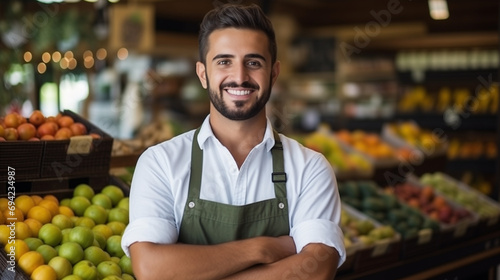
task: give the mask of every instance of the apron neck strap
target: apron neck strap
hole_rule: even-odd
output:
[[[286,198],[286,185],[287,177],[284,169],[283,148],[282,143],[278,134],[274,129],[273,132],[275,143],[271,150],[273,164],[272,181],[275,187],[275,192],[276,198]],[[200,127],[195,131],[192,143],[191,166],[189,196],[199,198],[200,196],[200,192],[202,172],[203,160],[203,152],[200,148],[197,139],[200,129]]]

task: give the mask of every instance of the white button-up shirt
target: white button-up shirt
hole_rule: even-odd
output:
[[[128,248],[133,242],[144,241],[163,244],[176,244],[188,193],[191,162],[191,153],[194,129],[148,149],[139,158],[133,177],[130,194],[130,221],[122,238],[122,247],[128,256]],[[298,253],[308,243],[322,243],[337,249],[340,255],[339,267],[345,260],[346,256],[343,241],[343,234],[339,226],[341,206],[335,175],[331,166],[322,154],[304,147],[293,139],[280,135],[283,146],[284,166],[287,177],[286,183],[289,214],[290,235],[294,240]],[[203,169],[200,198],[221,203],[236,205],[244,205],[276,197],[271,177],[272,171],[272,158],[270,150],[275,144],[271,123],[268,119],[263,141],[252,149],[240,169],[227,148],[223,146],[213,134],[207,117],[202,125],[198,138],[198,142],[203,152]]]

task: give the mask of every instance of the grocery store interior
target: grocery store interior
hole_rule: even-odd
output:
[[[210,0],[6,0],[0,2],[0,129],[0,168],[16,165],[39,173],[16,177],[18,187],[28,192],[47,191],[47,180],[64,177],[51,183],[56,189],[74,189],[81,181],[100,188],[112,177],[129,186],[137,160],[144,149],[199,126],[209,112],[209,100],[195,73],[195,64],[198,59],[198,26],[206,12],[225,3],[258,4],[270,18],[276,31],[281,72],[267,107],[267,114],[276,130],[325,155],[335,170],[343,207],[343,227],[348,245],[348,258],[335,279],[500,279],[500,120],[499,116],[500,0],[431,0],[423,1],[401,0]],[[45,144],[14,146],[21,139],[7,139],[5,116],[15,112],[28,120],[37,109],[46,117],[68,115],[85,124],[87,132],[99,133],[101,138],[92,140],[90,156],[79,158],[76,168],[67,160],[68,140],[49,141]],[[430,186],[434,196],[443,196],[456,212],[444,218],[417,203]],[[392,227],[395,231],[391,236],[363,238],[361,220],[368,220],[374,228]],[[387,200],[386,196],[395,197],[403,209],[389,209]],[[422,221],[439,221],[435,226],[411,220],[413,213]],[[56,155],[62,155],[65,163],[55,171]],[[5,174],[0,174],[1,187],[8,183]],[[8,195],[2,189],[0,197]]]

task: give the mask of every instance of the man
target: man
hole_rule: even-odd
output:
[[[338,225],[340,218],[340,203],[335,176],[331,167],[322,155],[305,148],[293,140],[274,132],[265,112],[265,107],[280,70],[276,55],[275,35],[271,23],[258,6],[225,5],[208,13],[203,20],[199,37],[200,60],[196,65],[196,72],[203,87],[207,89],[210,97],[210,112],[201,127],[149,148],[140,157],[133,177],[130,199],[130,221],[122,240],[123,249],[131,257],[135,275],[141,279],[333,279],[337,268],[346,259],[342,232]]]

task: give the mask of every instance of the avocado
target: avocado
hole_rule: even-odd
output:
[[[362,205],[363,209],[368,210],[377,211],[375,212],[381,211],[385,211],[386,207],[385,203],[384,202],[381,198],[375,197],[365,197],[363,201],[362,200]]]

